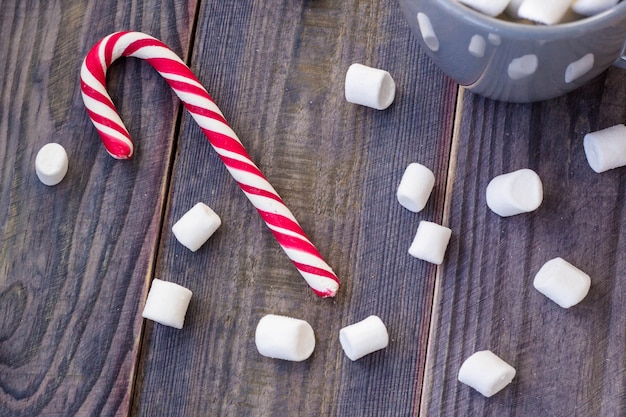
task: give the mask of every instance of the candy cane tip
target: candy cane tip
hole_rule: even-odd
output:
[[[330,298],[335,297],[337,293],[339,288],[339,284],[337,282],[337,284],[331,287],[324,290],[313,289],[316,295],[322,298]]]
[[[127,142],[111,140],[109,136],[101,132],[100,131],[100,135],[103,141],[105,148],[109,154],[111,156],[116,159],[123,160],[130,159],[133,154],[133,145]]]
[[[117,154],[107,151],[110,156],[116,159],[120,160],[124,160],[131,159],[132,155],[132,153],[130,154],[122,154],[124,155]]]

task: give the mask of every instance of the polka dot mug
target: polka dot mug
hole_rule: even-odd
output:
[[[412,30],[417,36],[422,47],[444,73],[473,92],[493,99],[512,102],[534,102],[560,96],[581,86],[614,64],[626,69],[626,0],[622,1],[612,8],[597,15],[574,21],[550,26],[526,24],[498,19],[481,14],[453,0],[398,0]]]

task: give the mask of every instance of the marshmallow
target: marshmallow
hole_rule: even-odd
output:
[[[397,198],[402,206],[413,212],[419,212],[424,208],[434,187],[435,179],[434,175],[430,169],[418,163],[411,163],[405,170],[397,191]]]
[[[542,0],[523,0],[518,10],[518,15],[522,18],[549,25],[555,24],[561,21],[568,11],[572,0],[552,0],[548,1]]]
[[[497,16],[503,12],[509,3],[509,0],[459,0],[459,2],[464,4],[482,13],[493,17]]]
[[[586,16],[591,16],[600,13],[609,9],[617,4],[620,0],[575,0],[571,7],[573,11],[581,15]]]
[[[557,257],[545,263],[538,272],[534,278],[533,285],[537,290],[549,298],[563,308],[568,308],[582,301],[589,291],[591,284],[590,276],[585,273],[561,258]]]
[[[381,319],[374,315],[372,315],[357,323],[342,328],[339,333],[340,343],[346,355],[350,360],[355,361],[369,354],[387,347],[389,339],[387,329]]]
[[[186,312],[192,296],[192,292],[188,289],[175,283],[154,279],[151,286],[142,315],[145,318],[167,326],[182,329],[184,322]]]
[[[513,367],[489,350],[477,351],[465,360],[459,370],[458,375],[458,381],[463,383],[471,387],[486,397],[491,397],[509,384],[515,376],[516,371]]]
[[[315,347],[315,338],[313,329],[306,321],[289,317],[269,314],[263,317],[259,322],[256,328],[255,335],[255,343],[258,351],[261,355],[272,358],[293,361],[302,361],[310,357]]]
[[[505,14],[511,18],[515,19],[519,19],[520,17],[518,13],[520,7],[523,0],[510,0],[510,1],[505,9]]]
[[[36,173],[40,181],[44,184],[49,186],[53,186],[61,182],[68,170],[68,156],[63,146],[57,143],[48,143],[42,147],[36,155],[35,164]]]
[[[585,152],[589,165],[595,172],[600,173],[608,170],[626,165],[626,125],[619,124],[599,131],[589,133],[585,135],[583,144]]]
[[[506,217],[536,210],[541,205],[543,198],[543,190],[542,183],[538,175],[533,171],[529,169],[521,169],[516,171],[500,175],[492,179],[488,185],[486,191],[486,199],[488,207],[495,213],[502,217]]]
[[[390,74],[386,71],[370,67],[355,63],[350,66],[346,74],[345,83],[345,97],[348,102],[365,106],[380,110],[385,109],[391,105],[395,96],[395,83]]]
[[[221,224],[221,219],[210,207],[200,202],[195,205],[176,222],[172,227],[172,231],[179,242],[189,249],[194,252],[198,250],[213,234],[218,229]]]
[[[415,237],[408,251],[410,255],[415,257],[438,265],[442,263],[451,235],[451,229],[432,222],[424,221],[420,221]]]

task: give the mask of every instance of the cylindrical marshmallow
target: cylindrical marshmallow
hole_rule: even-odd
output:
[[[588,293],[591,285],[591,279],[587,274],[561,258],[557,257],[545,263],[540,269],[534,278],[533,285],[537,290],[549,298],[563,308],[568,308],[581,302]]]
[[[608,128],[586,134],[584,138],[583,144],[585,152],[589,165],[595,172],[600,173],[608,170],[626,165],[626,125],[619,124]]]
[[[617,4],[620,0],[575,0],[571,7],[573,11],[581,15],[586,16],[591,16],[600,13],[609,9]]]
[[[515,376],[516,371],[513,367],[489,350],[477,351],[465,360],[459,370],[458,377],[459,381],[471,387],[486,397],[491,397],[509,384]]]
[[[550,25],[558,23],[562,20],[568,11],[572,0],[552,0],[548,1],[542,0],[523,0],[518,10],[518,15],[522,18],[528,19],[532,21]]]
[[[410,255],[415,257],[438,265],[442,263],[451,235],[451,229],[432,222],[424,221],[420,221],[415,237],[408,251]]]
[[[345,83],[345,97],[348,102],[365,106],[380,110],[385,109],[391,105],[395,96],[395,83],[389,72],[382,70],[355,63],[350,66],[346,74]]]
[[[515,19],[520,19],[520,17],[518,13],[519,7],[520,7],[523,0],[510,0],[508,4],[505,9],[505,14],[509,17]]]
[[[36,173],[40,181],[44,184],[49,186],[53,186],[61,182],[68,170],[68,156],[63,146],[57,143],[48,143],[40,149],[36,156],[35,163]]]
[[[192,292],[188,289],[180,285],[170,282],[154,279],[151,286],[142,315],[145,318],[157,322],[161,324],[179,329],[183,327],[186,312],[192,296]]]
[[[492,179],[488,185],[486,191],[486,199],[488,207],[495,213],[502,217],[506,217],[536,210],[541,205],[543,198],[543,189],[541,180],[535,172],[529,169],[521,169],[516,171],[500,175]]]
[[[195,205],[176,222],[172,227],[172,231],[179,242],[189,249],[194,252],[198,250],[213,234],[218,229],[221,224],[221,219],[210,207],[200,202]]]
[[[372,315],[357,323],[342,328],[339,333],[340,343],[346,355],[350,360],[355,361],[363,357],[378,350],[385,348],[388,344],[389,339],[386,327],[382,320],[378,316]]]
[[[509,3],[509,0],[458,0],[462,3],[486,15],[494,17],[500,15],[505,9]]]
[[[402,206],[413,212],[419,212],[424,208],[429,198],[435,183],[435,178],[433,172],[428,168],[418,163],[412,163],[407,166],[403,175],[397,191],[397,198]]]
[[[289,317],[269,314],[263,317],[259,322],[256,328],[255,337],[255,343],[259,353],[264,356],[272,358],[293,361],[302,361],[310,357],[315,347],[315,338],[313,329],[306,321]]]

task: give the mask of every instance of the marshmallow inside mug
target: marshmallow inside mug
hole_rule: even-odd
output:
[[[593,16],[569,22],[546,26],[514,22],[485,15],[454,0],[398,0],[411,29],[424,50],[441,70],[459,84],[478,94],[494,99],[512,102],[530,102],[548,99],[565,94],[583,85],[613,65],[626,68],[625,52],[626,42],[626,1],[622,1],[610,9]]]

